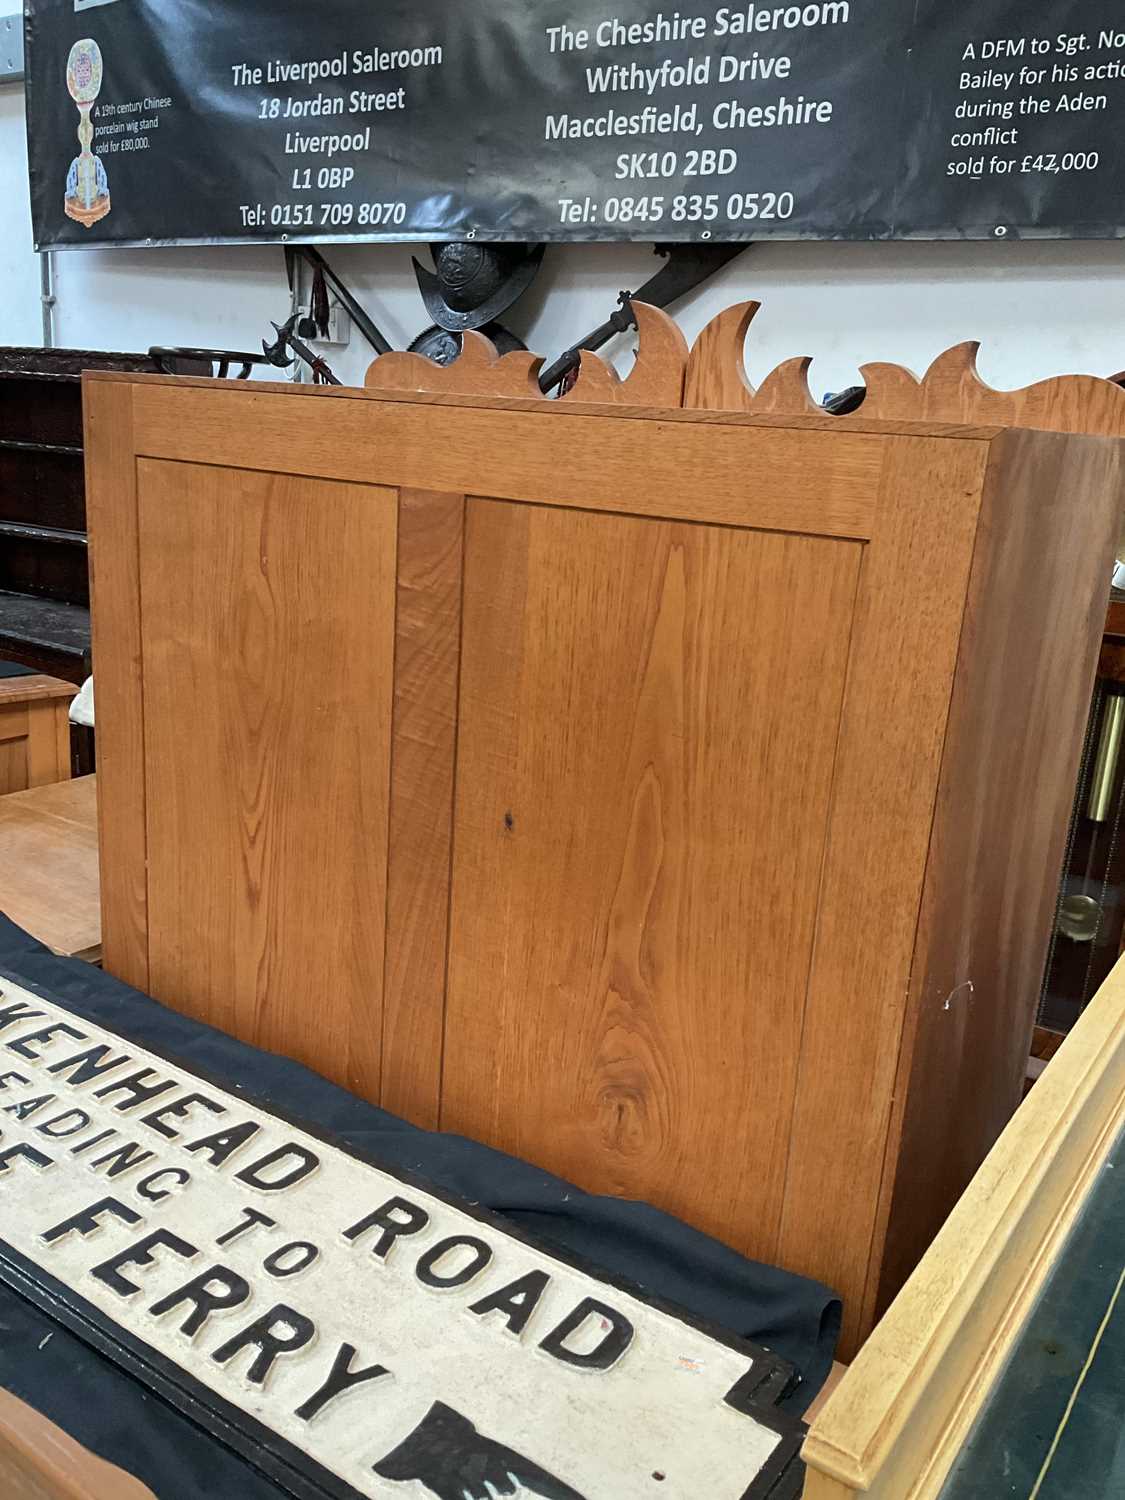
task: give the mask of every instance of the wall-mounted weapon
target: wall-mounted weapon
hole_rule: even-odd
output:
[[[544,245],[496,245],[455,242],[432,246],[436,270],[431,272],[414,260],[420,293],[434,323],[413,341],[409,348],[445,365],[460,352],[460,335],[467,329],[478,329],[494,340],[501,353],[524,345],[496,320],[528,288],[542,261]],[[319,383],[341,384],[329,366],[305,341],[323,334],[328,318],[328,285],[377,355],[391,351],[392,345],[320,252],[311,245],[285,246],[286,272],[291,294],[295,288],[298,264],[303,260],[315,273],[310,314],[293,314],[283,325],[273,324],[278,339],[264,343],[262,356],[235,351],[155,347],[149,353],[167,373],[186,373],[182,361],[196,361],[195,373],[200,373],[200,362],[218,363],[220,379],[226,377],[232,364],[240,365],[239,378],[246,378],[255,363],[288,368],[295,353],[310,367]],[[633,299],[664,309],[684,297],[750,246],[746,243],[655,244],[653,252],[666,258],[657,271],[635,291],[622,290],[609,317],[559,356],[538,378],[544,394],[564,383],[577,369],[582,351],[599,349],[615,336],[636,327]]]
[[[666,263],[635,292],[623,291],[618,296],[618,306],[605,321],[573,345],[539,375],[539,387],[545,393],[558,385],[573,371],[577,369],[582,351],[599,349],[616,335],[637,327],[631,306],[633,299],[664,309],[694,289],[749,246],[745,243],[692,243],[654,245],[654,253],[667,256]]]
[[[342,382],[337,378],[326,361],[312,350],[294,331],[298,316],[295,312],[283,325],[271,321],[278,337],[273,344],[262,341],[263,354],[270,363],[283,368],[291,365],[292,361],[287,351],[291,349],[313,370],[314,383],[340,386]]]

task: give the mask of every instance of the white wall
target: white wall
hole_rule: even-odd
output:
[[[1110,242],[1033,242],[922,244],[773,243],[751,248],[676,313],[689,338],[722,306],[752,296],[764,303],[748,342],[747,368],[755,383],[784,357],[812,353],[811,387],[817,396],[856,381],[857,365],[876,360],[902,362],[920,372],[943,347],[970,337],[982,341],[981,372],[996,385],[1014,385],[1070,370],[1109,375],[1125,366],[1125,246]],[[281,322],[290,307],[280,247],[233,247],[65,252],[57,255],[56,344],[142,350],[154,343],[257,348],[271,317]],[[532,347],[549,358],[608,315],[619,289],[634,288],[659,264],[645,244],[549,247],[538,282],[506,320]],[[0,343],[39,342],[38,263],[30,247],[22,89],[8,84],[0,95]],[[428,323],[412,274],[410,246],[327,246],[326,255],[394,344],[402,346]],[[354,329],[349,347],[324,349],[341,379],[359,383],[372,355]]]
[[[31,231],[27,171],[23,89],[9,85],[0,85],[0,345],[37,345],[41,343],[39,264],[31,249]]]

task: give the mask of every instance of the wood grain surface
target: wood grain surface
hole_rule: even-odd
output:
[[[36,701],[65,699],[68,703],[78,690],[74,684],[43,674],[0,678],[0,708],[16,704]]]
[[[543,400],[537,378],[544,359],[527,351],[515,350],[501,356],[492,342],[478,330],[468,329],[461,335],[462,345],[460,356],[447,365],[441,365],[422,354],[393,350],[372,360],[365,377],[365,386],[372,391],[494,394]]]
[[[1054,1059],[1007,1126],[913,1274],[816,1417],[802,1452],[808,1467],[803,1500],[938,1500],[943,1483],[1063,1248],[1085,1200],[1125,1124],[1125,961],[1120,962],[1090,1003]]]
[[[137,463],[148,843],[150,993],[249,1042],[296,1057],[371,1099],[379,1092],[394,621],[395,495],[388,490],[142,459]]]
[[[360,387],[305,385],[257,380],[242,389],[252,396],[283,395],[297,400],[326,402],[335,405],[370,402],[481,410],[548,412],[592,418],[621,415],[616,403],[544,402],[541,396],[513,397],[465,392],[449,393],[396,389],[386,391]],[[768,412],[759,415],[739,409],[643,407],[636,404],[626,414],[632,420],[717,427],[735,426],[776,430],[840,432],[842,419],[819,408],[813,413]],[[903,418],[863,418],[861,409],[847,418],[846,431],[879,435],[942,436],[957,438],[988,438],[1012,424],[993,420],[979,423]],[[159,391],[217,391],[215,378],[118,375],[87,371],[82,378],[92,383],[130,383],[138,400],[148,401],[148,393]]]
[[[746,335],[760,307],[758,302],[749,301],[728,307],[711,319],[698,336],[690,351],[685,380],[684,407],[728,411],[749,411],[753,407],[755,392],[746,375],[743,352]]]
[[[405,489],[399,507],[394,682],[394,716],[390,766],[390,806],[381,1103],[391,1111],[429,1129],[438,1127],[443,1051],[454,780],[460,652],[464,496]]]
[[[1125,389],[1109,380],[1092,375],[1065,374],[1012,390],[995,390],[980,378],[975,364],[980,344],[971,341],[953,346],[937,357],[920,380],[898,366],[871,363],[861,369],[869,390],[862,407],[871,416],[894,418],[904,417],[972,422],[991,421],[1021,428],[1116,436],[1125,435]]]
[[[965,496],[979,496],[989,453],[986,445],[904,437],[890,446],[880,488],[876,535],[865,551],[827,841],[818,926],[805,1017],[799,1074],[788,1137],[789,1163],[785,1210],[777,1256],[780,1263],[852,1291],[846,1299],[839,1357],[850,1360],[864,1328],[861,1286],[872,1254],[894,1082],[905,1021],[918,911],[963,606],[976,536],[977,509]]]
[[[6,1391],[0,1390],[0,1494],[7,1500],[157,1500],[151,1491],[133,1476],[95,1456],[48,1419]]]
[[[1115,436],[1125,436],[1125,389],[1115,380],[1084,374],[1062,374],[1015,390],[997,390],[982,380],[975,366],[979,343],[969,340],[943,351],[920,378],[901,364],[873,361],[859,368],[865,389],[856,411],[834,417],[842,431],[868,425],[872,421],[992,424],[1010,427]],[[804,354],[783,361],[768,374],[756,392],[746,376],[744,350],[746,336],[760,304],[747,301],[722,310],[699,333],[688,357],[684,406],[745,412],[758,416],[808,417],[824,411],[809,390],[808,374],[813,358]]]
[[[284,452],[286,471],[363,483],[376,473],[381,484],[482,494],[523,501],[632,512],[640,515],[863,538],[870,534],[874,489],[881,462],[881,442],[870,434],[827,429],[808,431],[687,422],[634,417],[632,408],[609,408],[609,423],[585,415],[581,404],[542,402],[529,411],[501,401],[481,406],[429,405],[416,401],[341,400],[331,405],[331,421],[309,417],[299,443],[293,442],[293,397],[243,390],[179,388],[155,381],[135,387],[138,454],[191,461],[204,452],[215,465],[270,471]],[[707,474],[707,485],[684,485],[685,474]]]
[[[1021,1100],[1034,1018],[1058,896],[1059,877],[1108,591],[1075,590],[1074,581],[1096,566],[1108,581],[1125,496],[1119,443],[1091,441],[1075,447],[1050,434],[1012,431],[993,443],[963,624],[917,939],[918,962],[911,976],[910,1024],[887,1163],[895,1185],[879,1288],[867,1289],[876,1314],[887,1306]],[[1060,500],[1074,492],[1090,497],[1081,512]]]
[[[595,1186],[660,1202],[740,1248],[829,1282],[845,1295],[845,1358],[869,1328],[876,1297],[908,1263],[882,1266],[914,1208],[891,1203],[900,1139],[925,1137],[927,1112],[906,1081],[929,1066],[920,979],[934,958],[917,936],[939,794],[979,813],[1002,753],[965,744],[948,787],[942,771],[950,706],[980,640],[1034,696],[1053,681],[1052,621],[1102,598],[1102,471],[1082,440],[1044,435],[1031,472],[1000,426],[672,410],[480,396],[297,391],[154,378],[99,385],[132,398],[98,481],[107,506],[128,510],[140,474],[142,527],[111,517],[101,547],[124,581],[102,619],[103,647],[119,642],[109,693],[129,695],[112,744],[132,747],[132,777],[114,781],[125,819],[112,821],[125,932],[143,910],[147,857],[154,988],[188,1009],[301,1058],[413,1118],[465,1130]],[[1009,629],[966,612],[988,485],[1030,507],[1020,547],[1053,546],[1052,506],[1071,511],[1058,564],[1043,574],[1042,629]],[[985,1026],[964,1084],[935,1044],[953,1099],[1008,1077],[1012,1040]],[[999,820],[980,908],[992,912],[1023,837]],[[1026,966],[997,959],[998,1014],[1031,1017]],[[1070,621],[1057,629],[1077,681],[1093,667]],[[798,360],[757,395],[784,404],[804,373]],[[938,1171],[927,1226],[948,1206],[956,1174]],[[1064,759],[1051,752],[1041,774],[1062,777]],[[129,832],[148,799],[140,848]],[[982,734],[1000,720],[967,714]]]
[[[771,1259],[776,1243],[827,809],[860,552],[853,544],[472,500],[469,504],[449,994],[441,1124],[531,1158],[590,1189],[654,1201],[755,1256]]]
[[[74,685],[49,676],[37,674],[0,679],[0,795],[19,792],[28,788],[44,786],[71,777],[69,702],[77,690]]]
[[[542,394],[537,380],[545,360],[529,352],[517,350],[501,356],[489,339],[478,330],[467,330],[462,336],[461,353],[444,367],[417,353],[393,351],[377,357],[367,369],[364,385],[370,391],[478,395],[554,400]],[[677,408],[681,406],[688,347],[680,328],[664,310],[633,301],[638,343],[633,367],[623,380],[612,365],[591,351],[582,351],[575,384],[560,397],[570,406],[589,401]]]
[[[115,976],[147,992],[149,985],[148,948],[146,793],[140,595],[132,386],[120,382],[86,383],[84,377],[83,400],[93,653],[98,665],[96,695],[98,772],[100,777],[99,829],[104,967]]]
[[[101,955],[101,929],[97,823],[96,777],[86,776],[0,797],[0,911],[57,953],[94,960]]]

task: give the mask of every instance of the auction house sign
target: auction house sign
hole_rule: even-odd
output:
[[[802,1428],[773,1408],[793,1373],[776,1355],[720,1333],[526,1241],[496,1220],[334,1145],[4,979],[0,992],[0,1277],[248,1455],[293,1495],[458,1500],[522,1494],[565,1500],[764,1500],[791,1479]]]
[[[26,0],[27,109],[34,233],[38,247],[223,240],[642,240],[1117,235],[1122,233],[1125,154],[1116,149],[1125,125],[1125,11],[1112,0],[794,0],[790,3],[631,0],[268,0]]]

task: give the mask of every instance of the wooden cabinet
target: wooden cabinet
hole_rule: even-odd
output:
[[[72,774],[69,714],[70,702],[77,690],[72,684],[46,675],[31,673],[0,677],[0,796],[68,779]]]
[[[908,1272],[1019,1099],[1122,494],[1119,443],[992,427],[756,415],[95,376],[86,380],[106,968],[192,1014],[292,1055],[410,1119],[483,1138],[596,1190],[650,1199],[753,1256],[821,1277],[846,1295],[846,1354]]]

